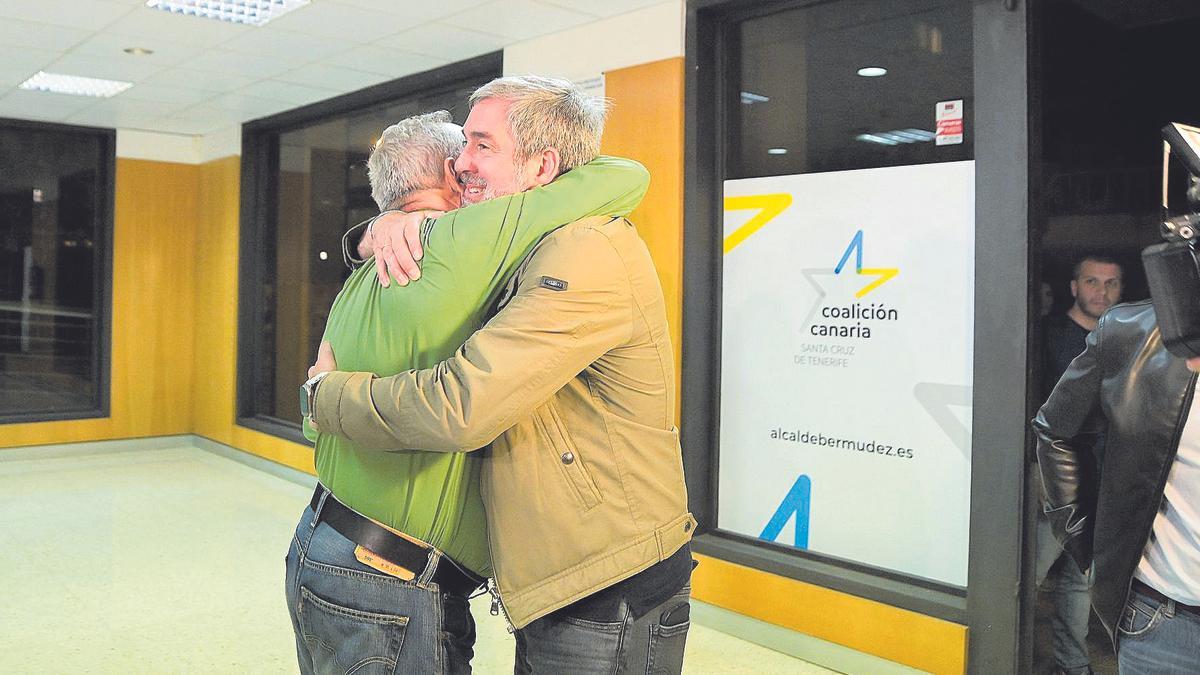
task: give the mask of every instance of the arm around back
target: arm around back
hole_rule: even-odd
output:
[[[604,232],[588,227],[567,227],[546,238],[518,273],[519,284],[512,300],[449,359],[432,368],[380,378],[368,373],[330,373],[319,387],[314,414],[320,428],[367,448],[414,448],[443,451],[474,450],[487,444],[532,411],[608,351],[628,342],[632,333],[634,304],[625,263]]]

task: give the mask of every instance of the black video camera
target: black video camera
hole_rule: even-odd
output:
[[[1182,358],[1192,358],[1200,356],[1200,244],[1200,128],[1171,122],[1163,128],[1164,150],[1163,161],[1161,234],[1165,242],[1148,247],[1141,253],[1162,338],[1169,353]],[[1172,157],[1179,160],[1187,172],[1186,208],[1172,211],[1168,189]]]

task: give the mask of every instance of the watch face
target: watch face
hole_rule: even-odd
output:
[[[311,412],[309,409],[309,397],[307,388],[302,384],[299,388],[299,408],[301,413],[301,417],[305,418],[310,416]]]

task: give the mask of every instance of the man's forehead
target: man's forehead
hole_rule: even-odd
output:
[[[480,134],[498,135],[507,129],[507,112],[510,102],[506,100],[494,98],[487,98],[479,101],[473,106],[467,118],[464,128],[468,136],[474,136]]]
[[[1082,278],[1091,277],[1115,277],[1120,278],[1122,275],[1122,269],[1119,264],[1088,260],[1081,264],[1079,276]]]

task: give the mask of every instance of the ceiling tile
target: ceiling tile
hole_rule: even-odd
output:
[[[172,103],[127,99],[122,94],[110,99],[102,100],[89,108],[88,112],[120,113],[132,116],[160,117],[170,115],[189,106],[188,104],[178,103]]]
[[[27,119],[61,120],[96,103],[97,99],[89,97],[84,97],[35,91],[14,90],[0,98],[0,117],[13,117]]]
[[[317,88],[285,81],[273,80],[262,80],[246,88],[241,92],[251,96],[284,102],[294,106],[304,105],[329,98],[337,95],[342,92],[331,89]]]
[[[199,54],[202,48],[155,37],[135,37],[105,33],[99,33],[71,49],[70,55],[79,55],[94,56],[128,63],[137,67],[155,67],[159,69],[178,64]],[[152,54],[136,55],[125,53],[125,49],[134,47],[152,50]]]
[[[468,29],[502,36],[511,40],[518,41],[570,28],[594,20],[594,16],[528,0],[500,0],[442,19],[442,23]]]
[[[112,58],[81,54],[69,54],[48,65],[47,70],[55,73],[134,82],[138,82],[162,70],[163,66],[145,62],[139,62],[122,53],[122,58]]]
[[[365,9],[400,15],[408,19],[409,23],[408,27],[454,14],[484,4],[490,0],[438,0],[434,2],[426,2],[416,3],[393,0],[337,0],[339,4],[350,5]]]
[[[221,50],[210,50],[183,64],[187,69],[211,71],[208,77],[223,77],[226,72],[257,79],[273,77],[296,67],[297,62],[276,58],[253,56],[236,52]]]
[[[349,38],[359,42],[370,42],[417,23],[404,15],[366,10],[349,5],[341,5],[331,2],[322,2],[308,5],[292,12],[271,23],[272,28],[325,37]]]
[[[135,114],[124,111],[108,109],[104,110],[88,109],[66,117],[68,123],[115,128],[127,128],[153,130],[162,118],[160,116]]]
[[[240,124],[250,119],[246,114],[206,105],[198,105],[186,109],[170,116],[169,120],[165,120],[160,126],[164,131],[174,131],[178,133],[203,133]],[[183,125],[188,125],[198,131],[181,131]]]
[[[193,105],[204,101],[212,96],[213,92],[188,87],[156,84],[151,84],[147,81],[139,84],[120,94],[120,98],[124,99]],[[167,71],[168,74],[176,71]]]
[[[381,45],[454,61],[458,61],[502,48],[510,41],[498,36],[480,33],[438,23],[407,31],[379,42],[375,46]]]
[[[99,30],[126,14],[136,10],[127,3],[92,0],[39,0],[19,2],[0,2],[0,18],[15,19],[90,30]]]
[[[285,102],[261,98],[240,92],[216,95],[204,103],[205,106],[211,106],[240,114],[245,118],[266,116],[289,109],[296,106]]]
[[[90,30],[23,21],[6,18],[0,21],[0,45],[7,46],[38,48],[44,50],[67,50],[92,35]]]
[[[539,3],[556,6],[601,17],[609,17],[627,13],[651,6],[662,4],[669,0],[606,0],[600,3],[593,0],[538,0]],[[677,0],[674,4],[679,4]]]
[[[268,26],[235,38],[221,45],[221,49],[298,62],[307,62],[317,60],[322,60],[331,55],[347,51],[356,46],[355,42],[328,37],[318,37],[306,34],[281,30]]]
[[[24,73],[23,81],[40,70],[47,70],[51,64],[55,62],[59,56],[59,52],[20,47],[0,46],[0,72],[11,76]]]
[[[273,78],[279,80],[342,92],[353,91],[391,79],[386,75],[369,73],[343,68],[339,68],[318,64],[311,64]]]
[[[165,70],[146,79],[142,84],[161,86],[179,87],[209,92],[216,92],[221,93],[240,89],[261,79],[256,77],[227,73],[209,72],[180,67]]]
[[[431,69],[449,63],[447,59],[429,56],[388,48],[377,42],[377,44],[358,47],[350,51],[322,60],[322,64],[384,75],[394,78]]]
[[[143,7],[123,17],[107,28],[106,32],[114,34],[158,39],[191,46],[206,47],[214,46],[236,37],[254,31],[253,27],[221,21],[181,15]]]

